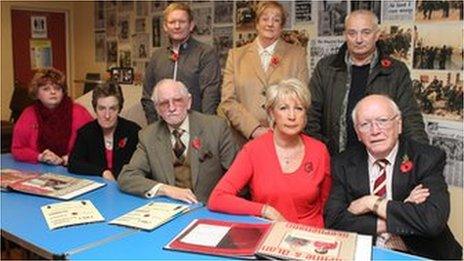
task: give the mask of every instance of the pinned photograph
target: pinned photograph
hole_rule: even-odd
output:
[[[255,10],[254,12],[257,2],[255,1],[237,1],[236,4],[236,21],[235,19],[236,26],[236,30],[239,31],[245,31],[254,30]]]
[[[450,0],[436,1],[432,1],[416,0],[416,9],[415,20],[421,22],[431,22],[452,21],[456,21],[463,20],[463,0]]]
[[[37,39],[38,38],[47,38],[47,21],[45,16],[31,16],[31,38]]]
[[[388,26],[382,26],[380,35],[379,40],[383,42],[384,51],[387,55],[391,56],[405,63],[408,67],[412,68],[412,32],[413,30],[411,26],[401,25],[390,25]]]
[[[129,25],[130,19],[130,15],[128,14],[121,14],[119,15],[118,30],[118,40],[123,43],[127,43],[129,41],[130,31],[130,23]]]
[[[343,34],[344,28],[344,21],[347,14],[347,10],[348,6],[346,0],[340,1],[327,1],[317,2],[318,6],[318,36],[339,36]]]
[[[302,0],[298,0],[296,1],[295,2],[295,9],[294,11],[295,23],[308,23],[312,22],[312,8],[313,2],[309,1]]]
[[[103,31],[96,31],[95,34],[95,62],[105,62],[106,60],[106,33]]]
[[[225,68],[225,65],[229,49],[233,48],[233,27],[231,26],[227,26],[225,27],[214,27],[213,32],[213,45],[215,46],[216,50],[219,55],[220,59],[221,68]]]
[[[218,24],[219,23],[232,23],[233,21],[233,1],[214,1],[214,23]]]

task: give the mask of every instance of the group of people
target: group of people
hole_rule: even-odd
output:
[[[258,35],[252,43],[230,50],[221,86],[219,60],[213,48],[196,40],[190,34],[195,26],[189,6],[179,2],[172,3],[164,11],[164,29],[170,40],[167,46],[155,51],[145,74],[142,102],[149,125],[142,129],[134,123],[118,116],[124,102],[119,86],[111,82],[99,86],[93,91],[92,104],[98,118],[93,121],[86,110],[66,97],[66,87],[63,74],[53,69],[37,73],[31,84],[31,92],[37,99],[36,103],[25,111],[15,126],[12,149],[13,156],[18,160],[68,166],[70,172],[99,175],[117,181],[122,191],[148,198],[164,196],[189,203],[205,202],[210,210],[234,214],[253,215],[273,220],[284,220],[313,226],[339,229],[374,235],[374,244],[436,259],[460,259],[463,249],[454,238],[447,225],[450,208],[449,196],[443,174],[446,156],[442,151],[429,145],[421,114],[414,99],[409,72],[404,64],[385,55],[376,44],[379,37],[378,20],[372,12],[364,10],[353,11],[345,20],[345,43],[337,54],[321,59],[309,80],[305,51],[280,39],[286,19],[284,8],[276,1],[263,1],[257,6],[255,24]]]

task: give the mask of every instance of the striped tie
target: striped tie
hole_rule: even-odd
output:
[[[380,174],[375,181],[373,190],[373,194],[380,197],[385,197],[386,195],[386,166],[390,163],[385,159],[381,159],[374,162],[379,166]]]
[[[182,135],[184,131],[180,129],[174,129],[172,133],[175,139],[175,143],[173,149],[174,153],[177,158],[177,159],[181,159],[186,147],[185,146],[180,138]]]

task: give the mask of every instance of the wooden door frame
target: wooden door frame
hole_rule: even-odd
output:
[[[71,49],[72,47],[71,42],[73,38],[72,30],[70,30],[71,22],[71,17],[72,13],[71,10],[63,8],[52,8],[42,7],[23,5],[20,6],[16,5],[12,5],[9,11],[11,16],[13,10],[27,11],[38,12],[52,12],[63,13],[65,17],[65,24],[66,56],[66,81],[68,88],[68,95],[72,98],[74,94],[74,90],[71,79],[73,79],[74,75],[71,64],[72,55]],[[12,33],[13,31],[12,27],[11,29]]]

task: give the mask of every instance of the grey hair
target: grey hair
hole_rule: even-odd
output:
[[[169,85],[173,86],[178,85],[180,88],[181,86],[181,93],[187,97],[190,95],[190,94],[187,88],[184,83],[180,82],[181,81],[176,81],[172,79],[166,79],[168,78],[160,80],[155,86],[154,85],[153,92],[151,98],[155,104],[158,102],[158,95],[157,88],[158,90],[160,86],[165,85]]]
[[[376,15],[372,11],[365,9],[358,9],[360,10],[356,10],[349,13],[345,18],[344,24],[345,28],[346,29],[348,21],[350,18],[358,15],[366,15],[370,16],[372,23],[373,21],[374,28],[376,31],[379,27],[379,21]]]
[[[401,112],[399,108],[392,98],[389,97],[389,96],[382,94],[371,94],[373,95],[369,95],[361,99],[355,106],[351,114],[352,120],[354,125],[358,124],[357,123],[357,112],[360,105],[363,101],[369,98],[373,97],[377,97],[382,98],[388,102],[390,106],[390,107],[401,119]]]
[[[272,117],[269,112],[275,107],[278,101],[291,96],[295,97],[299,100],[306,111],[307,111],[311,103],[311,95],[308,86],[306,86],[299,80],[295,78],[289,78],[291,79],[286,79],[277,84],[269,86],[266,91],[266,96],[265,109],[267,113],[268,117],[269,126],[273,127],[274,123],[274,119]]]

